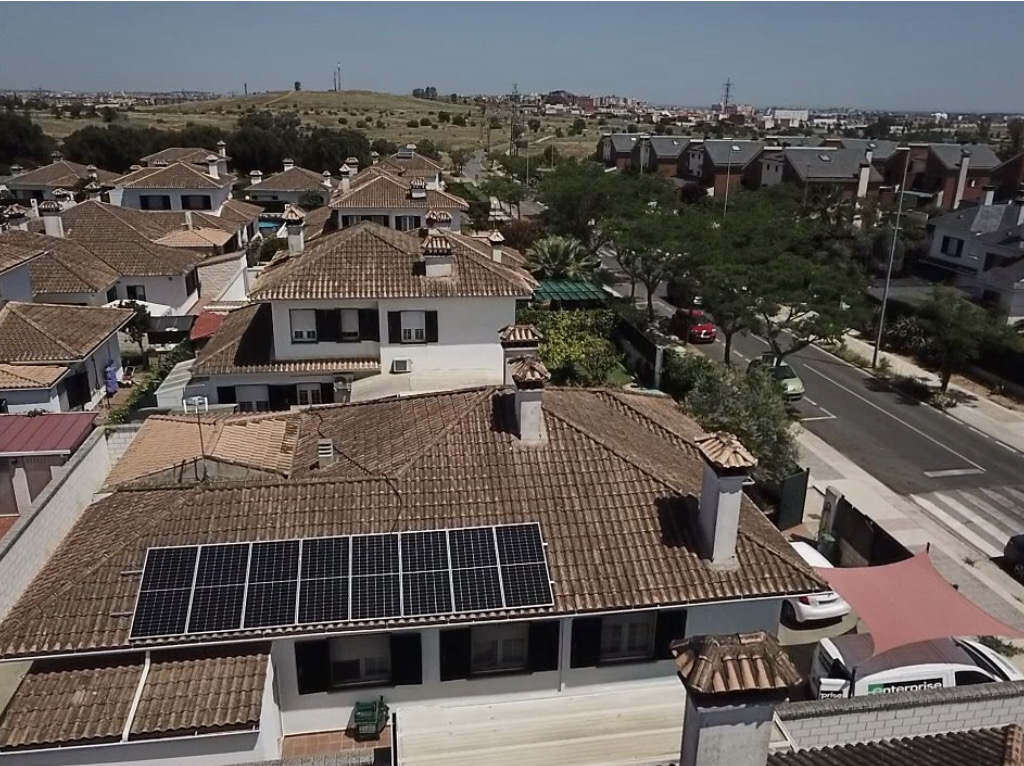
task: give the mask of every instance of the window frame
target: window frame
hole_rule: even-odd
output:
[[[323,404],[322,388],[320,383],[298,383],[296,386],[296,393],[297,401],[299,406],[311,406]]]
[[[516,674],[529,672],[529,622],[506,622],[472,627],[470,635],[470,677],[500,674]],[[483,665],[478,664],[478,650],[485,645],[494,645],[494,663]],[[511,660],[506,659],[506,654],[512,651],[510,645],[516,642],[521,644],[518,654]]]
[[[391,655],[390,635],[386,633],[371,633],[358,635],[328,638],[330,663],[329,690],[347,689],[355,687],[388,686],[392,685],[393,659]],[[357,662],[359,669],[359,678],[343,680],[336,676],[336,666],[344,662]],[[368,660],[376,661],[385,660],[385,668],[382,672],[379,668],[372,674],[367,672],[366,664]]]
[[[657,626],[657,612],[638,612],[632,613],[609,615],[602,618],[599,657],[600,664],[609,664],[649,660],[654,657]],[[632,629],[641,627],[646,628],[646,638],[643,649],[631,647]],[[606,633],[617,632],[616,648],[611,649],[606,646]]]
[[[361,340],[360,321],[359,309],[351,308],[343,308],[339,310],[340,314],[339,325],[340,329],[339,342],[357,342]],[[349,320],[348,325],[354,326],[354,330],[346,331],[346,316]]]
[[[126,285],[125,291],[127,300],[145,302],[147,301],[145,285],[139,284],[141,285]]]
[[[316,326],[316,309],[289,309],[289,326],[292,344],[314,344],[319,342]],[[307,318],[308,322],[296,322],[297,315],[301,315]],[[297,329],[296,324],[302,325]]]
[[[403,345],[423,345],[427,343],[426,330],[426,311],[422,310],[404,310],[400,312],[400,343]],[[415,319],[419,318],[418,327]],[[409,336],[407,339],[407,331]],[[419,337],[416,337],[418,332]]]

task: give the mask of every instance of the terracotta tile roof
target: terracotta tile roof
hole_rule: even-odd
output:
[[[498,264],[466,243],[466,239],[449,232],[448,236],[453,246],[452,276],[442,279],[426,277],[421,271],[421,244],[418,236],[364,222],[318,239],[300,255],[294,256],[283,252],[263,271],[250,296],[253,300],[351,298],[375,299],[417,297],[530,296],[538,283],[526,272],[512,265]]]
[[[411,209],[427,211],[432,210],[468,210],[469,206],[468,202],[448,192],[430,189],[425,189],[425,196],[420,198],[411,197],[411,183],[386,173],[380,173],[346,192],[336,192],[330,202],[330,207],[341,210],[356,209]]]
[[[710,434],[705,434],[695,440],[699,450],[704,458],[717,468],[724,470],[749,470],[756,467],[757,461],[734,435],[721,432]]]
[[[290,169],[271,175],[260,183],[250,187],[245,191],[295,192],[323,192],[330,193],[330,189],[324,184],[324,177],[320,173],[300,167],[295,166]],[[333,181],[331,188],[337,185]]]
[[[167,220],[148,216],[144,211],[137,211],[96,201],[86,201],[67,210],[62,215],[66,237],[83,245],[121,274],[135,276],[153,276],[186,275],[206,258],[206,254],[184,248],[170,247],[158,244],[154,241],[168,232]]]
[[[110,182],[113,186],[134,189],[181,189],[188,190],[197,189],[201,190],[220,189],[232,185],[235,177],[228,175],[214,178],[194,165],[180,162],[176,162],[165,166],[146,167],[119,177]]]
[[[380,371],[380,361],[376,358],[342,358],[275,360],[271,357],[272,347],[266,340],[272,337],[272,322],[270,304],[253,304],[234,310],[227,314],[221,326],[198,355],[191,372],[198,375],[264,373],[316,373],[367,372]]]
[[[206,339],[212,337],[222,325],[225,316],[223,313],[211,311],[203,311],[197,318],[190,333],[190,340],[194,341]]]
[[[220,157],[219,152],[195,147],[171,147],[140,158],[140,162],[151,166],[158,162],[174,163],[180,162],[206,166],[208,157],[212,155],[224,160],[230,161],[231,157]]]
[[[440,528],[537,521],[543,529],[554,587],[555,606],[528,613],[575,613],[802,594],[827,590],[749,499],[742,504],[737,548],[738,567],[724,572],[699,558],[691,497],[700,493],[703,461],[685,434],[695,428],[669,398],[587,389],[548,389],[543,396],[548,441],[539,448],[519,449],[510,392],[487,388],[317,408],[283,416],[299,423],[290,478],[122,489],[88,508],[0,627],[0,652],[7,657],[127,647],[131,617],[146,549],[155,546]],[[332,467],[319,469],[316,444],[323,435],[334,439],[340,457]],[[255,636],[325,630],[325,625],[257,632]],[[453,619],[501,618],[509,615],[497,612]],[[661,411],[657,420],[644,415],[642,410]],[[672,422],[690,424],[679,430],[665,428]]]
[[[19,230],[11,230],[7,232],[0,232],[0,273],[30,262],[42,254],[43,250],[28,243],[20,240],[24,238],[16,238],[9,236],[11,231],[16,231],[20,234],[28,234]]]
[[[408,183],[408,181],[403,181],[400,170],[396,168],[389,168],[379,164],[366,167],[351,178],[350,187],[353,189],[381,176],[387,176],[403,182]]]
[[[134,314],[128,309],[85,307],[81,306],[9,302],[0,311],[0,362],[70,362],[84,359],[111,335],[126,324]]]
[[[146,677],[142,653],[130,653],[106,664],[95,659],[91,665],[85,660],[35,663],[14,694],[0,720],[0,749],[9,751],[120,741],[131,715],[128,740],[229,730],[249,729],[259,725],[269,654],[269,646],[260,644],[197,653],[191,657],[180,652],[154,653]],[[141,693],[133,716],[132,705],[141,681]]]
[[[545,365],[536,356],[526,356],[515,360],[510,363],[510,369],[512,377],[517,383],[542,383],[550,380],[551,376]]]
[[[285,415],[231,415],[205,417],[201,439],[196,420],[192,417],[155,415],[147,419],[127,450],[114,466],[107,478],[106,486],[113,487],[200,459],[205,456],[209,460],[240,466],[244,466],[279,475],[288,475],[291,471],[297,437],[298,421]]]
[[[0,389],[14,389],[49,388],[59,380],[68,371],[66,367],[60,366],[27,365],[23,364],[6,364],[0,363]]]
[[[1024,731],[1018,723],[1003,727],[946,733],[845,745],[783,753],[776,753],[768,755],[767,766],[1024,766]]]
[[[781,648],[775,637],[763,631],[753,633],[712,636],[698,636],[673,643],[672,650],[680,677],[689,693],[708,695],[761,692],[785,693],[803,680],[789,657]]]
[[[408,157],[403,156],[401,151],[380,160],[379,164],[389,167],[409,176],[426,174],[430,175],[439,174],[443,169],[439,163],[421,154],[414,152]]]
[[[184,229],[170,233],[156,240],[156,244],[179,248],[188,248],[199,249],[213,247],[221,247],[228,243],[233,235],[219,228],[196,228],[194,229]]]
[[[518,345],[523,345],[534,346],[543,340],[543,335],[534,324],[511,324],[502,329],[499,334],[499,338],[503,346],[514,347]]]
[[[71,240],[47,237],[40,235],[29,235],[45,240],[46,254],[31,264],[30,273],[34,295],[59,294],[85,294],[106,291],[123,275],[86,247]]]
[[[34,187],[43,187],[72,189],[78,183],[89,178],[90,171],[87,166],[65,160],[61,160],[25,173],[15,177],[6,182],[9,189],[16,189]],[[102,170],[96,170],[99,182],[109,185],[117,178],[117,174]]]
[[[263,207],[235,199],[228,199],[222,206],[219,217],[223,218],[247,223],[258,219],[259,214],[263,212]]]
[[[460,233],[455,235],[466,245],[487,258],[491,258],[492,248],[490,241],[490,235],[486,233],[475,233],[471,235]],[[524,255],[516,249],[502,245],[502,264],[525,267],[526,262]]]
[[[334,210],[326,205],[309,211],[306,215],[304,221],[305,226],[304,235],[305,242],[308,243],[319,237],[337,230],[334,219]]]

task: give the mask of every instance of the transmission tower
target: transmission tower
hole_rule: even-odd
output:
[[[732,85],[731,78],[727,78],[727,80],[723,87],[722,110],[723,115],[727,115],[732,89]]]
[[[520,93],[519,95],[517,84],[514,84],[510,98],[511,102],[510,125],[509,156],[518,156],[518,136],[522,131],[520,104]]]

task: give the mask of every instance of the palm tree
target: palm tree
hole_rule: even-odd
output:
[[[584,248],[581,242],[570,237],[550,236],[536,241],[526,254],[529,270],[542,279],[571,279],[590,278],[598,265],[598,259]]]

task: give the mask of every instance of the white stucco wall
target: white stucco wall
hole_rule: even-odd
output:
[[[29,263],[0,273],[0,308],[8,301],[32,302],[33,298],[29,268]]]
[[[705,635],[726,634],[764,630],[774,634],[778,629],[783,599],[763,599],[744,602],[741,609],[735,604],[710,604],[688,610],[686,628],[686,637]]]
[[[7,752],[3,754],[3,766],[90,766],[97,764],[123,765],[157,763],[161,766],[221,766],[263,760],[259,747],[258,732],[244,732],[140,741],[91,746],[62,748],[23,752]]]
[[[380,344],[371,341],[340,343],[319,342],[315,343],[296,343],[292,342],[290,311],[297,309],[326,309],[349,308],[356,309],[374,308],[378,305],[373,301],[347,301],[343,302],[322,300],[318,301],[275,301],[271,304],[274,333],[274,357],[279,359],[346,358],[374,358],[378,356]],[[386,316],[382,316],[380,328],[382,340],[387,336]]]
[[[132,285],[141,285],[145,288],[146,302],[163,305],[170,306],[173,314],[178,315],[185,314],[198,301],[199,293],[195,292],[190,294],[186,292],[185,276],[126,276],[118,280],[116,287],[118,300],[128,300],[127,286]]]
[[[56,388],[51,389],[21,389],[17,390],[5,389],[0,389],[0,398],[7,400],[8,414],[26,413],[39,410],[51,412],[58,412],[62,411],[60,399]]]
[[[402,208],[398,209],[384,208],[377,209],[369,208],[337,208],[336,213],[340,222],[343,216],[389,216],[389,228],[395,228],[395,218],[401,216],[419,216],[421,220],[421,225],[425,225],[424,220],[430,208],[425,205],[421,208]],[[463,214],[460,210],[448,210],[452,217],[450,229],[457,232],[461,231],[461,225]]]
[[[772,731],[772,706],[751,704],[710,708],[698,708],[689,696],[686,703],[681,758],[681,764],[696,764],[700,766],[763,766],[769,749],[769,742]]]
[[[224,203],[231,198],[231,188],[229,186],[220,189],[115,189],[110,194],[111,204],[119,205],[130,208],[142,209],[141,197],[152,195],[165,195],[170,197],[171,210],[182,210],[181,197],[191,195],[205,195],[210,197],[211,203],[211,211],[216,213]]]

